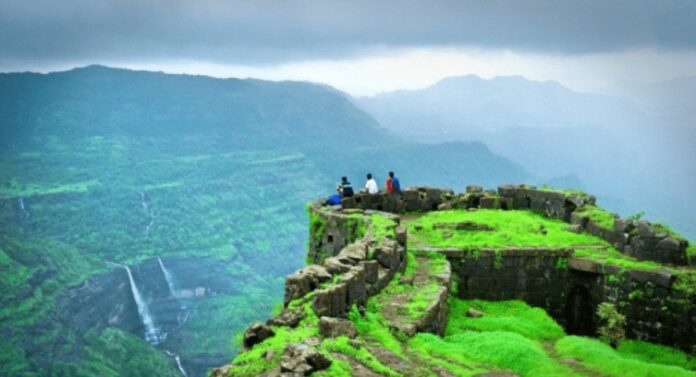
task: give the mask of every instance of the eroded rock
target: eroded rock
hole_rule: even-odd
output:
[[[357,331],[355,327],[351,321],[345,319],[330,317],[320,317],[319,330],[320,334],[324,337],[334,337],[345,336],[351,338],[355,338],[357,335]]]
[[[243,345],[245,349],[250,349],[255,345],[262,342],[267,339],[275,335],[274,331],[268,326],[260,323],[255,323],[245,332],[243,340]]]
[[[303,376],[307,376],[314,372],[326,369],[331,365],[331,360],[315,348],[305,344],[289,344],[285,349],[281,361],[281,373],[296,373]]]

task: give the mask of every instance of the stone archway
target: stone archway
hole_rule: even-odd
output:
[[[566,329],[567,333],[574,335],[595,336],[597,331],[595,321],[595,307],[589,290],[584,285],[575,285],[570,291],[567,299],[566,308]]]

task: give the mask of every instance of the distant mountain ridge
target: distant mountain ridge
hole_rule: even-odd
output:
[[[642,112],[626,101],[602,95],[575,92],[554,81],[531,81],[520,76],[498,77],[487,80],[474,75],[445,78],[430,86],[419,90],[389,92],[356,99],[356,103],[374,116],[384,127],[399,133],[420,134],[461,132],[465,130],[473,132],[489,132],[512,126],[556,127],[597,126],[608,122],[643,122]]]
[[[574,186],[582,186],[604,198],[603,204],[612,210],[628,215],[640,211],[646,211],[654,218],[669,222],[690,237],[696,237],[696,222],[690,214],[696,211],[696,206],[690,203],[676,205],[670,198],[687,196],[696,189],[696,160],[688,157],[696,146],[696,104],[696,81],[687,78],[668,81],[664,83],[621,85],[603,90],[601,94],[576,92],[552,81],[534,81],[518,76],[486,79],[471,75],[460,77],[449,77],[423,89],[397,91],[354,99],[356,104],[374,116],[382,126],[408,140],[433,143],[455,140],[480,140],[495,152],[521,164],[533,174],[538,183],[570,183]],[[660,182],[663,195],[655,195],[654,182]],[[573,177],[571,182],[562,177]]]

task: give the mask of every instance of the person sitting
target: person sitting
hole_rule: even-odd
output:
[[[337,189],[342,198],[351,197],[354,195],[354,192],[351,184],[348,180],[346,176],[342,176],[342,180]]]
[[[365,190],[366,190],[368,194],[377,194],[379,190],[377,184],[377,183],[373,178],[371,173],[367,173],[367,180],[365,186]]]
[[[389,177],[387,181],[387,191],[390,193],[401,193],[400,183],[399,180],[395,175],[393,171],[389,171]]]

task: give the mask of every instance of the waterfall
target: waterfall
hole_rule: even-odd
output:
[[[24,202],[23,197],[18,198],[18,202],[20,209],[22,213],[25,218],[29,218],[29,214],[26,210]]]
[[[122,265],[126,270],[129,278],[131,290],[138,309],[139,316],[145,328],[145,338],[147,342],[153,345],[157,345],[163,340],[164,340],[155,324],[154,320],[150,312],[146,302],[141,295],[133,278],[131,270],[128,266]]]
[[[176,297],[176,293],[177,291],[175,286],[173,277],[169,270],[167,270],[163,263],[163,262],[159,256],[157,256],[157,259],[159,263],[161,270],[162,271],[169,288],[170,294],[172,297]]]
[[[140,191],[141,205],[143,209],[148,215],[150,219],[149,223],[146,225],[145,230],[145,234],[148,235],[151,229],[154,224],[154,214],[152,210],[149,207],[148,203],[147,203],[144,191]]]
[[[174,358],[174,359],[181,374],[185,377],[187,377],[187,374],[183,367],[181,363],[180,357],[178,355],[171,352],[167,350],[165,350],[165,353]]]
[[[143,191],[140,191],[141,203],[142,206],[145,211],[148,211],[148,205],[145,199],[145,195]]]

